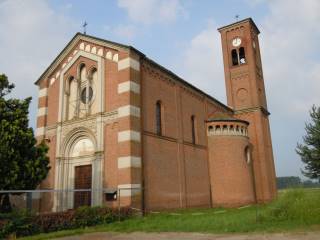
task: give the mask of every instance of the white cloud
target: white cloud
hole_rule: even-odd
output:
[[[313,103],[319,106],[320,100],[320,66],[319,47],[320,31],[318,24],[320,21],[320,1],[316,0],[298,0],[294,1],[287,0],[273,1],[267,2],[270,11],[263,20],[261,26],[261,39],[262,56],[269,108],[272,114],[271,118],[274,149],[278,176],[291,175],[300,175],[300,170],[303,166],[299,157],[295,152],[296,143],[301,140],[302,135],[304,135],[304,123],[309,116],[309,111]]]
[[[226,101],[225,84],[224,79],[222,55],[220,35],[217,30],[217,26],[214,22],[210,20],[207,27],[192,38],[190,42],[184,47],[186,49],[181,56],[179,56],[180,61],[176,64],[180,75],[189,82],[213,96],[219,100],[225,103]]]
[[[266,1],[267,0],[245,0],[246,3],[253,7]]]
[[[66,3],[64,7],[67,9],[71,9],[73,7],[72,3],[67,3],[67,5]]]
[[[148,24],[157,23],[168,23],[176,20],[178,16],[185,16],[186,13],[180,1],[181,0],[118,0],[118,6],[125,9],[128,13],[129,18],[134,21],[138,23]]]
[[[0,2],[0,51],[1,55],[0,60],[1,71],[8,76],[10,81],[15,83],[16,87],[13,92],[14,96],[21,98],[32,96],[33,100],[30,108],[31,112],[30,125],[35,126],[35,117],[37,106],[37,89],[34,83],[40,75],[57,55],[74,33],[74,24],[71,20],[56,12],[48,5],[47,1],[39,0],[26,1],[22,0],[11,0]]]
[[[319,0],[297,1],[293,5],[291,0],[269,1],[270,14],[267,15],[261,26],[262,56],[267,84],[270,106],[278,113],[284,112],[291,115],[300,114],[306,114],[312,103],[320,103],[320,77],[319,72],[320,60],[319,56],[315,56],[319,51],[320,30],[318,24],[320,21],[320,4]]]
[[[114,34],[122,38],[131,39],[136,35],[136,31],[137,31],[136,27],[132,25],[117,25],[113,30]]]

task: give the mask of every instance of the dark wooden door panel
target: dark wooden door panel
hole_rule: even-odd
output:
[[[75,184],[74,182],[75,189],[91,189],[92,185],[92,165],[82,165],[84,166],[79,166],[75,167]],[[91,204],[91,192],[89,191],[81,192],[75,192],[74,195],[74,208],[77,208],[81,206],[90,206]]]

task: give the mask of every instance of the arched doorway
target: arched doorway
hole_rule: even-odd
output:
[[[80,127],[72,130],[66,137],[61,149],[61,158],[57,161],[56,188],[59,190],[55,199],[54,211],[62,211],[79,207],[84,205],[93,206],[102,205],[102,192],[103,194],[102,185],[102,157],[101,153],[97,151],[97,145],[95,137],[89,129]],[[85,191],[78,191],[81,189],[85,189]]]
[[[74,187],[75,191],[73,195],[73,208],[77,208],[81,206],[91,206],[92,195],[90,190],[92,189],[92,164],[86,164],[91,161],[92,157],[94,157],[94,145],[89,138],[81,138],[75,142],[71,149],[70,154],[69,161],[79,162],[74,167],[73,172],[74,170]]]

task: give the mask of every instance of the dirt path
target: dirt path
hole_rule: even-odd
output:
[[[142,233],[139,232],[135,233],[96,233],[60,238],[59,240],[97,240],[156,240],[164,240],[168,239],[173,240],[320,240],[320,232],[312,232],[290,233],[264,234],[235,234],[223,235],[211,234],[189,233]]]

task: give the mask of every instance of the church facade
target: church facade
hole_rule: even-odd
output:
[[[276,195],[275,172],[264,83],[258,37],[259,31],[252,19],[248,18],[218,29],[221,35],[227,97],[227,106],[193,86],[170,71],[153,61],[133,47],[78,33],[72,39],[36,82],[39,89],[37,124],[36,134],[38,141],[44,140],[48,144],[51,169],[47,177],[40,185],[40,189],[54,189],[60,194],[47,194],[40,198],[40,210],[45,211],[60,211],[85,205],[130,206],[147,210],[175,208],[224,206],[231,207],[272,200]],[[87,192],[71,191],[75,189],[91,189]]]

